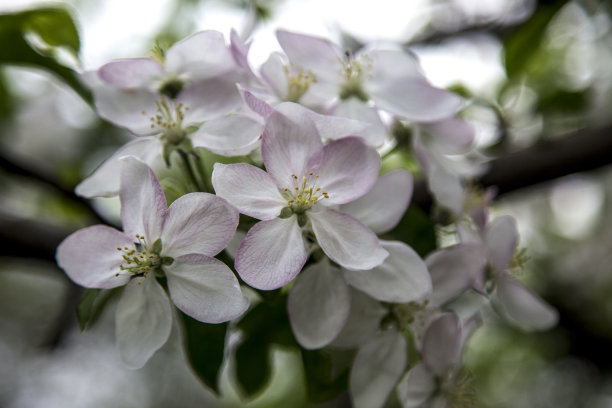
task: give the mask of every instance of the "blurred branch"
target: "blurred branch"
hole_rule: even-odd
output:
[[[497,197],[520,189],[535,187],[541,183],[574,173],[593,170],[612,163],[612,124],[604,127],[593,129],[585,129],[555,140],[544,140],[530,147],[510,153],[493,160],[489,164],[489,170],[474,183],[483,187],[495,187],[497,191]],[[416,183],[413,198],[413,202],[421,208],[429,212],[433,203],[424,180]]]
[[[89,216],[99,223],[107,223],[95,210],[87,200],[75,194],[72,188],[67,188],[59,183],[48,174],[32,167],[27,167],[23,165],[16,159],[7,155],[5,151],[0,151],[0,167],[4,170],[12,174],[30,178],[47,185],[51,187],[67,199],[80,204],[87,210]]]

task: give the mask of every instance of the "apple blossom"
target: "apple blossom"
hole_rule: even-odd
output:
[[[120,199],[124,233],[104,225],[96,225],[77,231],[65,239],[57,249],[57,262],[72,280],[85,287],[107,289],[126,286],[117,309],[117,342],[122,359],[129,367],[141,368],[156,350],[166,342],[171,330],[172,312],[168,297],[157,279],[166,276],[170,299],[182,311],[198,320],[209,323],[218,323],[230,320],[242,314],[248,306],[248,301],[242,294],[237,280],[229,268],[213,257],[227,245],[236,230],[239,214],[224,200],[208,193],[191,193],[179,198],[168,208],[159,182],[150,168],[135,158],[128,157],[122,160]]]

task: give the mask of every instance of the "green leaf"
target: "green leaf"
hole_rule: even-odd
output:
[[[539,51],[549,24],[554,16],[567,1],[558,1],[551,4],[544,4],[540,3],[532,16],[514,32],[508,37],[505,43],[505,64],[507,76],[511,79],[523,73],[532,59]]]
[[[400,240],[411,246],[421,257],[425,257],[429,253],[436,249],[436,240],[435,225],[427,215],[422,210],[415,206],[410,206],[396,227],[384,236],[390,239]]]
[[[355,354],[355,350],[333,350],[322,349],[318,350],[302,350],[302,358],[306,381],[308,400],[314,403],[320,403],[331,399],[348,389],[348,381],[350,366]]]
[[[289,347],[298,347],[290,327],[286,310],[286,296],[277,292],[268,292],[267,299],[258,304],[245,315],[237,324],[238,328],[242,330],[245,339],[236,349],[235,377],[243,393],[249,398],[262,391],[270,379],[271,371],[271,348],[273,344]]]
[[[78,304],[76,312],[80,330],[83,331],[95,324],[109,300],[118,294],[122,288],[115,288],[110,290],[92,289],[87,289],[82,299]]]
[[[70,52],[76,57],[80,48],[80,42],[76,26],[68,11],[60,7],[46,7],[37,9],[24,11],[17,13],[0,15],[0,41],[3,45],[0,49],[0,64],[12,64],[37,67],[50,71],[66,82],[85,100],[90,103],[92,102],[91,92],[79,81],[78,73],[59,63],[55,57],[56,53],[56,47],[62,47]],[[31,36],[38,38],[33,42]]]
[[[588,103],[589,101],[587,97],[586,91],[572,91],[558,90],[548,95],[541,95],[537,107],[538,111],[545,113],[552,113],[557,112],[562,113],[566,112],[569,113],[582,111],[588,107]]]
[[[216,393],[219,393],[218,379],[219,373],[224,357],[225,341],[228,323],[216,324],[209,324],[200,322],[181,312],[183,319],[186,334],[185,339],[185,347],[188,360],[192,368],[201,380]]]

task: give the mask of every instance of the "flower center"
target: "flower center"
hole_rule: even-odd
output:
[[[161,248],[155,248],[157,247],[161,247],[161,241],[154,243],[151,249],[149,248],[143,235],[137,234],[135,235],[137,242],[134,242],[134,247],[130,248],[126,246],[117,248],[118,251],[122,253],[121,255],[123,262],[119,267],[121,271],[125,271],[131,273],[135,277],[146,277],[148,273],[152,271],[154,272],[164,263],[164,259],[158,253]],[[119,277],[119,272],[114,275]]]
[[[415,340],[419,342],[422,341],[423,336],[430,320],[434,317],[436,313],[435,309],[429,308],[429,300],[426,299],[421,302],[417,302],[415,301],[404,304],[397,304],[393,306],[393,312],[396,317],[402,331],[409,330],[412,334]]]
[[[303,214],[323,198],[329,198],[329,194],[325,191],[321,191],[321,188],[316,186],[319,176],[310,171],[307,176],[302,177],[301,182],[295,174],[290,174],[293,181],[293,186],[284,188],[281,193],[283,197],[287,200],[287,206],[282,209],[280,216],[282,218],[288,218],[294,214],[298,215],[298,224],[302,227],[306,225],[307,220]]]
[[[285,73],[287,78],[288,86],[286,100],[292,102],[298,102],[303,95],[307,92],[311,84],[316,83],[316,76],[309,70],[305,72],[300,68],[290,64],[283,67]]]
[[[372,67],[372,59],[365,54],[360,54],[358,59],[355,59],[348,50],[346,53],[346,58],[342,60],[342,65],[343,65],[341,74],[344,76],[345,82],[341,85],[340,92],[340,99],[345,100],[354,97],[365,102],[369,100],[369,98],[362,86],[363,79],[369,75],[368,72]]]
[[[150,127],[159,131],[162,135],[161,137],[170,144],[177,145],[185,138],[186,133],[182,126],[182,122],[185,114],[190,108],[182,103],[176,104],[173,99],[169,100],[162,96],[160,100],[156,102],[157,108],[155,112],[150,118]],[[142,114],[147,116],[147,112],[143,110]]]

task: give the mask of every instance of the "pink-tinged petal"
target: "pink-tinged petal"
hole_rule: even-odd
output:
[[[381,247],[377,236],[370,230],[356,219],[338,211],[324,208],[320,211],[308,211],[307,215],[311,222],[314,233],[321,248],[333,261],[348,269],[355,270],[369,270],[381,264],[388,255],[387,251]]]
[[[170,334],[172,323],[172,312],[169,300],[164,290],[155,279],[154,274],[150,274],[145,278],[136,278],[131,280],[126,287],[118,304],[116,315],[116,336],[120,355],[124,363],[129,367],[135,369],[141,368],[158,349],[165,344]]]
[[[136,58],[132,59],[125,59],[112,61],[104,65],[98,70],[98,74],[101,79],[110,85],[127,90],[148,87],[154,81],[162,76],[163,72],[162,66],[155,60],[147,58]]]
[[[98,197],[111,197],[119,194],[120,184],[121,165],[120,158],[127,156],[133,156],[153,167],[157,159],[161,158],[162,146],[161,141],[155,137],[141,137],[129,142],[118,150],[98,167],[92,174],[81,182],[75,189],[76,194],[87,198]]]
[[[236,65],[240,68],[250,77],[256,77],[252,71],[248,61],[248,55],[250,44],[243,42],[238,33],[235,29],[232,29],[230,33],[230,45],[229,49],[232,56]]]
[[[461,323],[457,315],[453,313],[446,313],[430,324],[424,336],[422,352],[423,360],[427,367],[435,374],[442,377],[450,367],[460,362],[461,356],[462,336]]]
[[[398,384],[397,388],[398,396],[402,408],[419,408],[423,406],[436,390],[436,379],[423,363],[420,363],[411,368],[402,378]]]
[[[368,84],[376,85],[380,82],[386,82],[390,80],[403,79],[417,79],[424,78],[422,71],[417,58],[414,53],[408,52],[401,48],[375,48],[364,50],[361,54],[366,56],[371,62],[367,72],[369,73]],[[358,62],[361,58],[360,54],[357,58]]]
[[[433,87],[423,78],[394,79],[381,81],[375,85],[368,83],[367,91],[378,107],[412,121],[425,122],[433,122],[451,117],[458,111],[462,103],[461,98],[449,91]]]
[[[361,138],[355,137],[348,137],[331,142],[324,147],[321,164],[317,171],[319,178],[317,184],[323,192],[327,192],[330,197],[325,199],[326,204],[344,204],[359,198],[369,191],[377,180],[381,161],[380,156],[374,148],[365,144]]]
[[[358,136],[362,138],[370,145],[376,147],[381,146],[387,138],[387,131],[381,120],[377,110],[360,101],[355,98],[350,98],[349,100],[341,101],[334,110],[334,115],[342,117],[356,120],[362,123],[364,122],[369,125],[361,129],[343,136],[352,135]],[[329,139],[336,139],[344,136],[331,137]]]
[[[162,225],[167,209],[167,203],[163,191],[155,174],[146,164],[130,155],[121,159],[122,164],[120,189],[121,215],[124,230],[127,236],[133,237],[137,234],[142,235],[148,240],[147,244],[151,245],[161,236]]]
[[[165,68],[167,72],[172,73],[176,75],[185,74],[192,79],[196,79],[213,78],[233,68],[234,66],[234,60],[226,44],[222,33],[215,31],[209,30],[196,33],[178,42],[168,49],[165,56]]]
[[[284,100],[287,98],[289,85],[286,70],[286,64],[284,56],[281,53],[273,52],[260,68],[261,77],[279,99]]]
[[[411,173],[405,170],[400,169],[381,175],[372,188],[363,196],[354,201],[341,205],[340,210],[358,219],[374,232],[380,234],[388,231],[394,228],[400,220],[408,207],[413,191],[413,179]]]
[[[305,116],[301,115],[291,118],[276,111],[269,116],[264,130],[262,142],[262,151],[263,159],[267,172],[275,179],[278,186],[292,188],[294,181],[291,175],[296,175],[299,180],[310,171],[315,171],[321,160],[323,147],[320,137],[312,120]]]
[[[263,100],[257,97],[250,92],[246,90],[242,90],[242,94],[244,101],[249,108],[254,112],[261,116],[262,118],[266,118],[271,115],[274,110],[275,109]]]
[[[350,307],[350,296],[349,289],[345,282],[339,269],[332,267],[327,258],[320,262],[309,266],[298,276],[289,293],[287,304],[290,323],[298,343],[307,349],[317,349],[329,344],[338,334],[344,325],[348,316]]]
[[[484,275],[486,263],[486,259],[481,252],[479,246],[472,244],[461,244],[439,250],[429,255],[426,259],[426,264],[431,275],[433,286],[433,292],[429,299],[433,305],[442,305],[455,298],[468,289],[484,279]]]
[[[345,324],[338,336],[329,344],[334,347],[345,348],[355,348],[361,345],[377,331],[381,321],[389,311],[379,302],[360,291],[349,287],[350,293],[350,311]]]
[[[502,273],[510,267],[518,244],[519,239],[516,221],[511,215],[505,215],[497,218],[492,222],[486,230],[483,238],[487,249],[487,255],[492,265],[498,273]]]
[[[276,218],[280,213],[281,209],[287,205],[287,201],[282,197],[272,177],[264,171],[252,165],[242,163],[226,165],[219,163],[215,163],[212,176],[212,183],[217,195],[227,200],[242,213],[261,220],[270,220]]]
[[[405,303],[420,299],[432,291],[432,284],[430,275],[424,262],[414,250],[404,243],[396,241],[385,241],[380,243],[384,249],[388,251],[389,255],[382,264],[371,270],[365,270],[345,271],[344,275],[348,283],[354,287],[381,301],[396,303]]]
[[[277,39],[283,50],[293,64],[295,64],[306,71],[310,70],[316,75],[317,81],[340,83],[342,79],[342,74],[340,70],[344,56],[340,47],[327,39],[320,37],[286,31],[282,30],[277,30]]]
[[[275,107],[277,111],[299,123],[305,121],[313,121],[321,139],[326,140],[334,140],[357,134],[369,127],[368,123],[348,118],[319,114],[299,104],[288,102],[284,102]]]
[[[503,313],[510,321],[527,331],[546,330],[551,328],[557,324],[558,318],[558,314],[556,310],[531,291],[518,281],[504,274],[497,282],[496,294]]]
[[[195,147],[203,147],[217,154],[230,157],[235,156],[246,155],[255,149],[260,146],[260,139],[263,129],[263,125],[259,122],[246,116],[238,115],[230,115],[205,122],[197,131],[190,135],[190,139]]]
[[[57,248],[56,259],[58,264],[74,282],[84,287],[108,289],[126,284],[131,275],[120,270],[120,266],[124,261],[120,255],[124,254],[116,248],[127,246],[132,249],[134,240],[113,228],[103,225],[95,225],[77,231],[67,237]]]
[[[446,153],[450,154],[463,152],[471,146],[474,140],[475,134],[473,126],[463,118],[450,118],[441,121],[422,125],[425,131],[431,135],[440,148],[446,150]]]
[[[240,246],[235,261],[235,267],[239,275],[246,283],[255,288],[265,290],[271,290],[279,288],[290,282],[301,270],[307,258],[306,244],[303,238],[295,216],[285,219],[278,218],[260,222],[250,229]]]
[[[383,407],[388,397],[405,370],[407,361],[407,346],[403,337],[396,330],[388,330],[374,336],[359,349],[350,372],[349,381],[349,391],[355,408],[376,408]]]
[[[161,235],[162,243],[162,254],[166,256],[175,257],[187,254],[200,254],[213,256],[225,248],[235,233],[238,223],[238,212],[224,199],[208,193],[189,193],[174,201],[168,209],[162,229]]]
[[[218,117],[229,113],[238,107],[242,103],[242,99],[233,79],[224,77],[202,80],[193,83],[185,88],[177,97],[177,102],[183,104],[184,119],[183,123],[187,125],[198,123]]]
[[[93,89],[96,110],[101,117],[116,125],[127,129],[137,135],[151,135],[161,133],[158,129],[151,128],[151,117],[154,117],[157,113],[156,101],[159,99],[159,95],[150,91],[141,89],[132,91],[126,91],[108,86],[102,86]]]
[[[173,303],[184,312],[197,320],[208,323],[219,323],[231,320],[243,314],[249,306],[249,301],[242,293],[238,281],[230,269],[223,263],[214,258],[202,255],[190,254],[174,258],[174,262],[168,266],[163,266],[168,278],[168,286]]]

